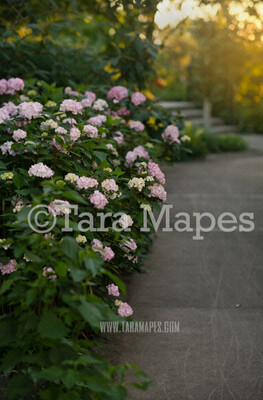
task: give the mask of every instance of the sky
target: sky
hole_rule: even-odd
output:
[[[218,8],[210,6],[202,7],[198,7],[198,4],[196,0],[186,0],[184,1],[180,10],[177,9],[176,4],[179,3],[175,0],[163,0],[158,6],[158,11],[155,17],[155,21],[159,28],[161,29],[170,24],[170,25],[175,26],[179,22],[186,17],[192,17],[192,18],[204,16],[205,13],[209,13],[210,15],[214,15]]]
[[[187,17],[195,18],[198,17],[203,17],[206,15],[212,16],[216,14],[219,6],[213,6],[209,5],[200,7],[197,0],[184,0],[184,1],[180,10],[177,9],[178,0],[163,0],[158,6],[158,11],[155,16],[155,21],[159,28],[162,29],[168,25],[175,26],[183,19]],[[250,0],[243,0],[243,6],[239,4],[234,1],[231,3],[230,12],[237,15],[237,19],[240,21],[248,20],[250,18],[243,8],[249,4]],[[263,16],[263,2],[259,1],[257,8],[258,12]]]

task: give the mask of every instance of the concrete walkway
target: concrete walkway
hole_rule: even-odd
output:
[[[146,321],[180,321],[180,333],[151,333],[111,335],[114,349],[119,356],[117,361],[135,363],[147,373],[158,386],[145,392],[132,388],[128,400],[263,400],[263,224],[262,215],[263,193],[263,135],[262,144],[244,153],[216,155],[209,156],[206,161],[195,161],[176,165],[166,169],[168,199],[167,204],[173,204],[172,221],[176,212],[211,212],[217,217],[225,211],[232,212],[238,217],[242,212],[255,212],[255,231],[248,233],[239,232],[223,233],[217,228],[212,232],[206,233],[203,241],[192,240],[193,233],[159,232],[151,251],[150,258],[146,263],[148,273],[132,277],[128,289],[129,296],[128,301],[134,310],[134,319]]]

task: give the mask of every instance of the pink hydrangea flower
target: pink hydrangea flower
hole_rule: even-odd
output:
[[[15,267],[17,266],[17,261],[15,259],[11,259],[8,263],[9,264],[4,265],[0,264],[0,270],[2,274],[2,275],[6,275],[11,273],[15,271]]]
[[[33,118],[37,118],[40,114],[42,112],[43,106],[38,102],[23,102],[18,105],[18,107],[19,115],[23,118],[30,120]]]
[[[125,144],[124,138],[122,133],[119,131],[117,131],[113,137],[114,140],[119,144]]]
[[[89,91],[85,91],[84,96],[87,97],[87,98],[92,104],[96,99],[96,94],[93,92]]]
[[[179,130],[176,126],[172,125],[170,125],[166,127],[165,131],[161,135],[165,143],[166,142],[167,142],[171,144],[175,142],[179,143],[180,144],[179,134]]]
[[[123,317],[127,317],[132,315],[133,313],[133,311],[131,307],[125,302],[121,304],[118,308],[118,314]]]
[[[110,261],[113,257],[114,259],[115,254],[111,248],[107,246],[104,249],[100,240],[97,239],[93,239],[91,243],[92,247],[92,250],[101,254],[101,255],[105,261]]]
[[[135,243],[134,239],[130,238],[130,239],[125,241],[121,246],[125,251],[130,252],[130,250],[135,251],[137,248],[136,241]]]
[[[0,109],[0,124],[5,123],[3,122],[10,119],[10,117],[8,111],[3,107],[1,108]]]
[[[66,87],[64,91],[65,94],[77,97],[81,96],[79,95],[81,94],[77,91],[72,90],[72,88],[70,87]]]
[[[72,125],[77,124],[77,121],[73,118],[67,118],[63,120],[62,123],[68,123]]]
[[[111,99],[115,99],[119,101],[120,101],[125,98],[128,97],[128,89],[122,86],[115,86],[109,90],[107,94],[107,98]]]
[[[111,191],[116,192],[120,189],[119,188],[114,179],[107,179],[103,181],[101,185],[103,190],[107,191]]]
[[[119,116],[123,116],[130,115],[131,112],[126,107],[122,107],[117,111],[112,111],[111,114],[116,117]]]
[[[98,137],[98,130],[95,126],[91,125],[87,124],[89,125],[84,125],[83,130],[84,133],[85,131],[85,135],[91,138],[95,138]]]
[[[128,124],[129,128],[132,129],[133,129],[138,132],[142,132],[145,128],[144,124],[142,122],[138,121],[136,121],[130,120]]]
[[[65,153],[66,151],[61,145],[56,142],[55,138],[53,138],[51,143],[57,150],[62,152]],[[64,139],[61,135],[60,137],[64,142]]]
[[[48,278],[49,279],[57,279],[57,275],[56,275],[54,270],[52,269],[54,268],[48,267],[43,267],[43,276]]]
[[[54,173],[49,167],[42,163],[38,163],[33,165],[32,165],[28,171],[29,176],[34,176],[44,178],[51,178],[54,174]]]
[[[111,248],[107,246],[106,246],[101,253],[102,256],[105,261],[110,261],[113,257],[114,259],[115,254]]]
[[[163,172],[162,172],[157,164],[151,161],[149,161],[148,164],[148,171],[150,175],[157,178],[158,179],[160,183],[165,184],[165,176]]]
[[[11,94],[14,95],[16,91],[19,91],[24,89],[24,83],[22,79],[18,78],[10,78],[7,82],[7,94]]]
[[[132,261],[132,263],[137,263],[138,261],[138,257],[137,256],[135,257],[131,255],[127,254],[125,254],[124,257],[128,258],[129,261]]]
[[[162,201],[166,201],[167,195],[166,191],[165,191],[163,186],[161,184],[157,184],[157,183],[152,186],[149,186],[150,192],[149,197],[154,197],[160,199]]]
[[[82,108],[83,108],[80,102],[79,102],[75,100],[67,99],[63,101],[60,106],[60,111],[63,112],[72,112],[73,115],[81,114],[82,112]]]
[[[7,84],[7,80],[5,79],[1,79],[0,82],[0,95],[6,94],[8,88]]]
[[[83,177],[78,177],[76,182],[79,189],[88,189],[99,186],[98,185],[98,181],[96,179],[88,178],[90,177],[81,176]]]
[[[13,133],[13,139],[17,142],[22,139],[24,139],[27,135],[28,134],[24,131],[20,129],[16,130]]]
[[[149,158],[149,154],[145,149],[143,146],[140,145],[136,147],[132,151],[140,157],[147,159]]]
[[[9,154],[10,155],[15,155],[15,153],[11,148],[14,143],[15,142],[9,141],[5,142],[2,146],[1,144],[0,148],[3,155]]]
[[[148,159],[149,157],[149,153],[145,150],[143,146],[139,145],[131,151],[128,152],[125,157],[126,163],[125,161],[125,166],[130,167],[133,163],[137,158],[138,157],[140,157]]]
[[[3,108],[7,111],[10,116],[14,116],[17,115],[18,112],[17,107],[14,103],[10,101],[11,102],[5,103]]]
[[[103,110],[109,107],[107,102],[103,99],[97,99],[94,103],[92,107],[93,107],[94,110],[99,111],[105,111]]]
[[[111,295],[116,297],[120,296],[119,290],[118,286],[117,286],[113,284],[110,284],[106,286],[106,287],[108,291],[108,295]]]
[[[92,165],[92,168],[98,168],[98,165],[95,161]]]
[[[55,130],[56,133],[59,134],[67,134],[67,130],[65,128],[61,127],[57,127]]]
[[[99,249],[103,249],[103,245],[101,241],[97,239],[93,239],[91,243],[92,247],[92,250],[95,251],[100,252],[101,250]]]
[[[80,130],[78,128],[74,127],[73,126],[70,130],[70,139],[74,141],[78,140],[80,138],[81,134]]]
[[[134,151],[130,151],[126,154],[125,158],[126,162],[125,161],[125,166],[127,166],[127,167],[132,165],[135,160],[136,160],[138,156],[139,155],[134,152]]]
[[[82,100],[81,99],[81,104],[83,108],[90,107],[92,106],[92,102],[87,98]]]
[[[96,117],[93,117],[89,118],[87,122],[93,125],[95,125],[99,127],[103,126],[102,125],[102,122],[101,117],[100,119],[97,115]]]
[[[123,214],[120,218],[118,222],[119,222],[120,226],[125,229],[133,225],[133,221],[131,217],[129,215],[125,214]]]
[[[145,102],[146,101],[146,97],[140,92],[136,92],[132,94],[131,98],[131,102],[135,105],[137,106]]]
[[[89,197],[90,202],[95,206],[93,207],[100,209],[104,209],[104,208],[108,202],[107,198],[100,192],[97,190],[95,190],[93,194]]]
[[[60,215],[61,216],[63,215],[70,214],[72,210],[70,208],[70,203],[67,201],[62,200],[58,199],[55,199],[54,201],[49,204],[48,209],[49,213],[53,215],[53,216],[57,215],[56,216]]]

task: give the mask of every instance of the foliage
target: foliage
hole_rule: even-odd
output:
[[[47,400],[86,399],[118,400],[126,397],[125,371],[132,369],[141,382],[130,383],[145,390],[149,384],[149,379],[134,365],[110,366],[101,354],[99,330],[101,321],[123,321],[113,297],[109,295],[106,286],[113,283],[125,294],[125,286],[120,278],[124,271],[139,271],[151,240],[149,234],[141,232],[143,210],[139,209],[141,204],[150,208],[158,208],[161,201],[158,193],[166,194],[163,188],[164,178],[158,166],[154,165],[155,174],[150,168],[149,159],[175,159],[184,152],[184,144],[178,140],[172,144],[162,141],[161,134],[172,117],[141,96],[141,104],[135,105],[125,88],[120,89],[126,93],[122,100],[112,99],[94,101],[90,92],[83,96],[69,88],[65,91],[42,81],[30,81],[22,95],[1,95],[5,105],[0,109],[1,151],[0,177],[2,210],[1,217],[1,301],[0,336],[1,358],[0,370],[7,382],[8,400],[30,398]],[[120,217],[109,217],[105,223],[106,232],[91,231],[92,224],[89,216],[78,217],[83,212],[93,216],[95,229],[101,224],[98,212],[123,213],[132,218],[133,223],[130,231],[112,229],[113,225]],[[56,223],[50,232],[32,230],[29,224],[29,216],[34,206],[46,205],[45,214],[38,215],[39,224],[52,223],[56,216]],[[82,188],[80,181],[68,173],[95,179],[96,187]],[[97,189],[106,200],[100,210],[91,201],[91,196]],[[140,121],[140,131],[130,128],[127,123],[131,120]],[[142,190],[130,184],[133,178],[143,180]],[[53,170],[46,170],[39,178],[39,162]],[[118,185],[116,192],[104,185],[107,181]],[[86,219],[85,232],[80,232],[79,220]],[[53,208],[56,200],[65,202],[62,209]],[[69,219],[69,231],[63,232],[66,214]],[[78,206],[78,215],[68,210],[70,205]],[[87,120],[98,115],[102,124],[93,120],[93,125]],[[104,250],[94,245],[93,239],[99,240]],[[155,195],[150,188],[157,184],[159,192]],[[128,163],[130,153],[137,159]],[[67,97],[70,101],[67,106],[63,102]],[[131,249],[126,243],[136,243]]]
[[[262,41],[262,31],[263,21],[256,2],[250,7],[240,2],[224,1],[213,1],[213,3],[217,8],[217,13],[209,18],[205,13],[203,17],[183,21],[176,27],[167,27],[161,34],[167,47],[160,53],[159,62],[169,67],[161,69],[161,76],[167,80],[168,86],[167,90],[156,89],[155,94],[172,99],[171,93],[174,92],[173,100],[193,100],[201,105],[205,97],[210,99],[213,105],[213,111],[214,115],[223,117],[226,122],[237,124],[241,131],[262,132],[262,86],[263,72],[261,67],[263,54]],[[203,1],[199,3],[212,3]]]
[[[225,134],[216,134],[207,132],[205,129],[199,128],[187,123],[185,126],[185,131],[187,135],[191,138],[191,141],[185,142],[185,146],[191,151],[191,157],[196,157],[203,158],[209,153],[234,152],[247,150],[248,146],[242,137],[236,134],[231,133]],[[187,159],[186,156],[187,152],[186,151],[184,156],[183,155],[183,160]]]
[[[50,0],[44,0],[40,2],[20,0],[1,2],[0,9],[1,24],[0,28],[1,38],[0,45],[2,57],[0,63],[1,75],[7,78],[18,75],[24,78],[35,78],[42,79],[50,83],[55,82],[59,85],[66,85],[74,83],[89,84],[98,83],[109,85],[112,79],[118,82],[128,82],[143,88],[146,80],[153,74],[152,65],[158,46],[154,45],[152,39],[152,32],[154,28],[154,15],[158,2],[157,0],[84,0],[69,1],[65,0],[54,1]]]

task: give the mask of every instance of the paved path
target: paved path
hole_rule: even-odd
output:
[[[210,233],[206,233],[203,241],[191,240],[194,233],[158,232],[147,264],[148,273],[132,277],[128,286],[129,302],[135,311],[134,318],[145,321],[180,321],[180,333],[158,334],[129,334],[113,335],[113,347],[119,355],[119,362],[127,361],[137,364],[156,382],[157,386],[145,392],[132,389],[128,400],[263,400],[263,221],[261,217],[263,200],[263,146],[256,146],[248,152],[235,154],[213,155],[208,157],[206,161],[197,161],[180,164],[166,170],[168,197],[168,203],[175,205],[172,216],[178,211],[195,212],[210,212],[217,216],[226,210],[238,216],[242,212],[254,212],[256,226],[254,231],[250,233],[235,232],[223,233],[217,229]]]

